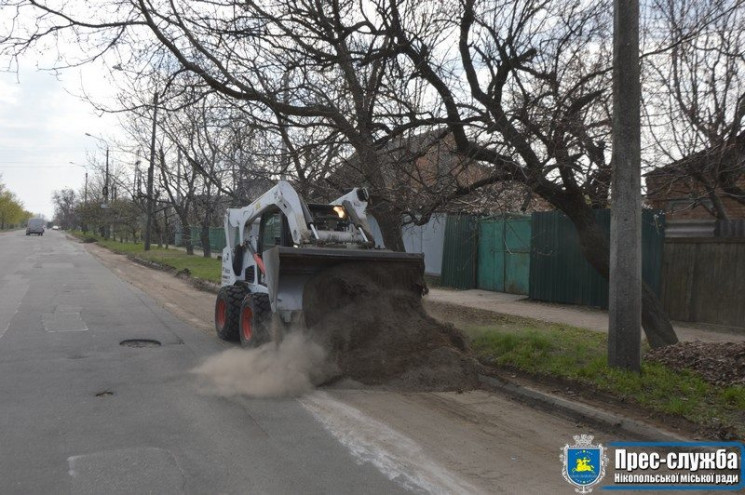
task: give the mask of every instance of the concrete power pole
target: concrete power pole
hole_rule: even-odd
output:
[[[107,143],[106,151],[105,174],[105,181],[103,190],[104,200],[104,205],[109,209],[109,148]],[[111,226],[107,224],[104,228],[104,235],[105,239],[109,239],[111,231],[110,227]],[[106,211],[110,213],[110,210]],[[110,215],[107,213],[107,217]]]
[[[612,193],[610,247],[609,326],[608,366],[639,372],[641,368],[641,351],[640,346],[642,298],[641,255],[641,225],[640,106],[641,92],[639,54],[639,0],[614,0],[613,103]]]
[[[153,103],[154,108],[153,113],[151,140],[150,161],[148,169],[147,186],[147,214],[145,234],[144,245],[144,250],[146,251],[150,250],[151,239],[150,237],[153,215],[154,206],[153,189],[153,181],[154,169],[156,138],[157,112],[158,106],[158,95],[156,91],[154,94]]]

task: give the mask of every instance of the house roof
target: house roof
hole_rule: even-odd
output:
[[[425,132],[389,140],[381,150],[381,169],[388,193],[400,204],[413,211],[420,207],[426,209],[428,203],[455,190],[491,175],[491,167],[463,156],[456,152],[452,134],[442,127]],[[533,211],[546,208],[541,206],[542,200],[532,197],[525,186],[516,182],[500,182],[480,189],[474,192],[451,201],[441,207],[437,211],[456,213],[491,214],[501,212]],[[341,163],[328,178],[328,182],[338,189],[367,185],[357,153]]]
[[[694,170],[705,172],[707,168],[720,166],[745,167],[745,132],[739,135],[730,142],[710,147],[675,161],[644,174],[645,177],[652,177],[675,176]]]

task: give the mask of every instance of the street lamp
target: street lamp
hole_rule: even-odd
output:
[[[147,215],[144,245],[144,250],[146,251],[150,250],[151,239],[150,236],[150,232],[152,224],[152,218],[154,214],[153,182],[156,138],[157,115],[158,105],[158,93],[154,91],[153,104],[153,115],[151,141],[150,157],[150,161],[148,169],[147,186]]]

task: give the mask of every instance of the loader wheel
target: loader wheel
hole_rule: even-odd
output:
[[[246,294],[241,306],[239,335],[242,347],[257,347],[271,340],[271,308],[268,295],[261,293]]]
[[[238,340],[239,322],[239,318],[241,306],[241,302],[245,296],[247,291],[244,287],[237,285],[222,287],[218,293],[215,308],[215,326],[217,334],[221,339],[229,341],[234,341]]]

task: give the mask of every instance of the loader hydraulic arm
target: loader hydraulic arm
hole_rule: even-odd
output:
[[[234,246],[243,241],[245,227],[259,218],[265,212],[274,208],[280,209],[286,217],[294,245],[306,244],[310,242],[313,234],[308,226],[312,226],[312,218],[306,204],[288,182],[281,181],[248,206],[236,209],[228,209],[225,218],[225,231],[228,236],[228,246]],[[231,237],[237,233],[237,238]]]
[[[372,244],[372,236],[365,212],[367,205],[368,197],[365,189],[356,188],[329,204],[343,206],[353,223],[357,232],[331,232],[315,229],[313,217],[307,205],[287,181],[279,181],[276,185],[248,206],[236,209],[228,209],[225,218],[225,230],[227,237],[227,245],[232,247],[243,243],[245,228],[261,217],[263,213],[275,208],[281,210],[286,218],[293,244],[299,246],[317,242],[346,242]]]

